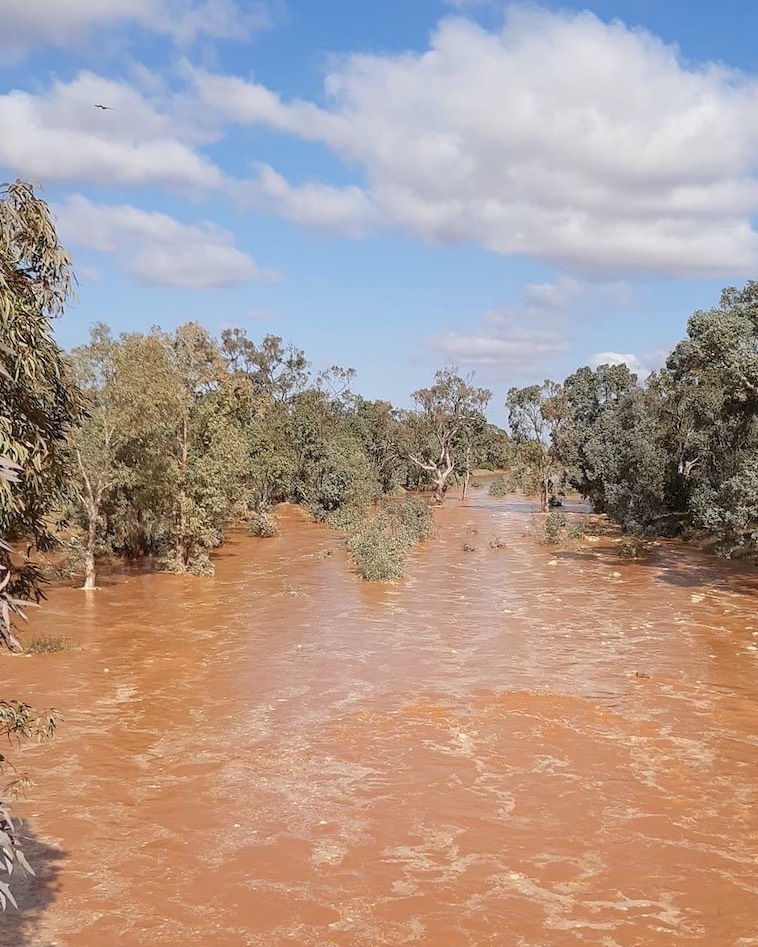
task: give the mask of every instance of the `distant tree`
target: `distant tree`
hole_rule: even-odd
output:
[[[491,391],[472,386],[473,375],[462,378],[453,366],[437,371],[433,386],[415,391],[412,397],[418,408],[410,420],[415,433],[416,446],[408,454],[410,461],[429,476],[434,487],[434,501],[442,504],[451,477],[456,470],[465,471],[467,447],[475,444],[479,433],[483,431],[483,413],[491,397]]]
[[[256,395],[264,394],[279,402],[286,402],[308,385],[309,367],[303,351],[291,345],[285,345],[280,337],[267,334],[259,345],[249,339],[242,328],[224,329],[221,338],[221,350],[230,372],[247,376]]]
[[[128,434],[120,408],[121,394],[119,387],[119,347],[106,325],[99,323],[92,327],[89,343],[74,349],[70,354],[72,372],[84,397],[85,413],[80,426],[72,432],[71,445],[75,461],[72,485],[72,498],[76,514],[81,518],[85,531],[84,559],[84,590],[93,590],[96,586],[95,554],[103,532],[102,513],[103,504],[122,480],[126,472],[120,461],[119,452],[126,442]]]
[[[353,409],[347,421],[348,428],[359,441],[373,468],[382,493],[391,494],[409,485],[409,468],[417,469],[409,459],[408,454],[414,447],[408,443],[409,431],[401,419],[401,413],[394,409],[390,402],[379,400],[371,402],[359,397],[354,400]]]
[[[509,414],[509,425],[516,450],[513,459],[517,483],[528,493],[537,492],[540,498],[540,510],[545,513],[548,508],[549,484],[562,478],[564,466],[561,459],[559,447],[566,421],[566,409],[561,386],[547,379],[542,385],[533,385],[522,388],[510,388],[506,402]]]

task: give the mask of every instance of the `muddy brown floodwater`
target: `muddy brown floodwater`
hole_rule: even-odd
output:
[[[544,945],[751,947],[758,944],[758,622],[755,613],[758,573],[667,546],[647,562],[624,562],[604,540],[559,553],[524,537],[531,509],[525,501],[491,499],[475,491],[465,507],[452,498],[437,516],[439,535],[413,552],[408,579],[394,586],[371,586],[352,574],[336,536],[290,509],[281,511],[282,534],[269,541],[237,535],[220,552],[214,581],[138,573],[110,579],[97,594],[57,588],[33,622],[33,632],[68,635],[82,650],[2,660],[5,694],[59,708],[65,718],[54,743],[15,754],[38,783],[22,804],[29,851],[41,878],[17,886],[22,911],[0,917],[2,947],[152,947],[158,945],[373,947],[380,945],[537,947]],[[502,537],[505,548],[490,548],[491,536]]]

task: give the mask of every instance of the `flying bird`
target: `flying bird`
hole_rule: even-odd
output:
[[[113,110],[113,108],[105,105],[99,104],[95,104],[94,107],[104,110]]]

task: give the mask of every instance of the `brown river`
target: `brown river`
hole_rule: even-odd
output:
[[[52,744],[24,747],[13,755],[37,782],[20,804],[28,854],[39,876],[16,885],[21,910],[0,916],[1,947],[139,947],[201,945],[228,947],[378,947],[384,945],[543,947],[578,945],[605,947],[756,947],[758,936],[758,572],[664,544],[650,560],[624,561],[608,537],[556,551],[525,536],[531,515],[526,500],[493,499],[475,490],[465,505],[452,498],[437,515],[438,535],[412,552],[406,581],[387,586],[369,585],[353,574],[337,536],[288,507],[280,511],[281,536],[266,541],[236,534],[217,556],[215,580],[135,573],[105,578],[98,593],[53,589],[31,632],[69,636],[78,650],[2,659],[5,695],[60,709],[64,719]]]

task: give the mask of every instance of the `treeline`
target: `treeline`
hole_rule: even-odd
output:
[[[663,368],[640,383],[626,365],[579,368],[561,384],[550,382],[509,391],[507,405],[518,458],[513,474],[514,484],[526,479],[534,489],[551,479],[590,498],[594,509],[604,513],[630,533],[692,537],[722,556],[755,557],[758,552],[758,282],[750,281],[741,289],[725,288],[718,307],[693,314],[688,323],[686,336],[674,349]]]
[[[125,557],[160,556],[169,570],[202,573],[211,571],[210,551],[222,542],[226,526],[244,519],[258,535],[271,535],[276,529],[269,512],[282,501],[303,505],[315,519],[340,525],[365,513],[379,498],[426,487],[431,477],[440,500],[454,476],[465,478],[473,467],[507,462],[509,437],[487,422],[482,412],[490,395],[449,369],[438,373],[432,386],[413,394],[418,410],[401,411],[384,401],[368,401],[350,390],[355,372],[336,366],[313,375],[304,352],[270,334],[258,343],[240,329],[226,329],[218,340],[197,323],[188,323],[171,332],[125,333],[115,337],[105,324],[93,327],[89,343],[73,350],[64,360],[83,407],[81,419],[69,429],[72,483],[64,508],[69,522],[83,529],[86,582],[94,585],[94,560],[98,550]]]

